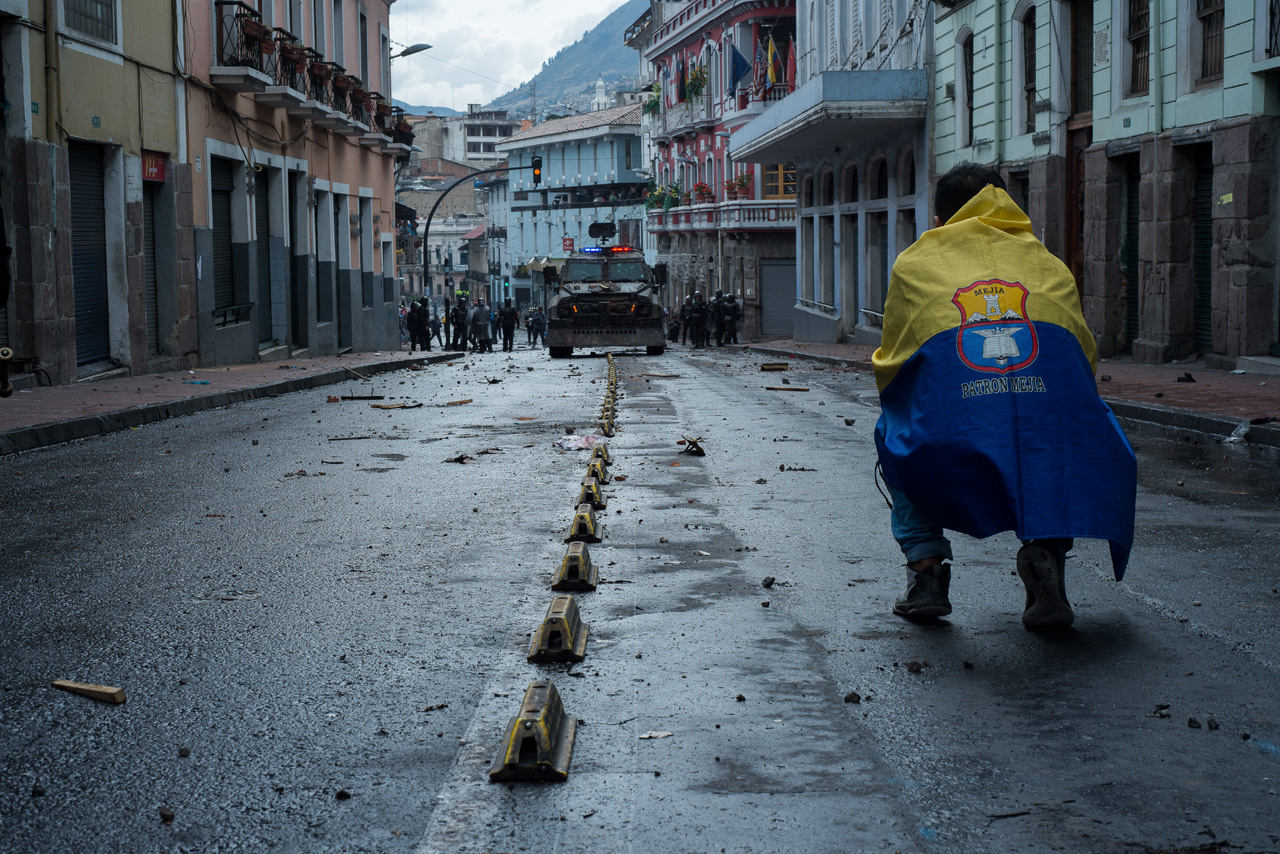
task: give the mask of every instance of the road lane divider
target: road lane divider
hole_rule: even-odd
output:
[[[572,542],[552,580],[551,589],[557,591],[594,591],[598,584],[598,569],[591,560],[590,553],[585,542]]]
[[[489,773],[490,782],[529,781],[564,782],[567,778],[579,719],[566,714],[559,693],[551,681],[534,681],[528,686],[518,715],[510,720],[503,742]]]
[[[597,519],[594,508],[588,503],[578,504],[565,542],[581,542],[598,543],[602,541],[602,526]]]
[[[582,622],[578,606],[573,596],[561,595],[553,598],[544,619],[535,633],[527,657],[529,661],[537,663],[568,662],[579,662],[585,659],[588,631],[588,626]]]

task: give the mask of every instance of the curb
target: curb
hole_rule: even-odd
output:
[[[1141,403],[1118,398],[1103,397],[1104,401],[1125,427],[1154,430],[1165,436],[1180,439],[1193,437],[1205,441],[1218,441],[1229,437],[1240,424],[1240,419],[1153,404]],[[800,359],[871,370],[872,366],[868,361],[821,355],[812,355],[799,351],[742,345],[755,353]],[[1251,426],[1244,445],[1265,448],[1272,452],[1280,452],[1280,427],[1269,425]]]
[[[92,416],[86,416],[13,429],[0,434],[0,457],[128,429],[175,417],[242,402],[317,388],[354,378],[345,368],[338,368],[327,372],[193,397],[143,405]],[[359,371],[369,375],[399,370],[414,364],[434,364],[459,359],[458,353],[437,356],[408,358],[361,365]]]

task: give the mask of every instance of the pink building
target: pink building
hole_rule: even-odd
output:
[[[729,154],[731,134],[787,94],[795,80],[795,4],[781,0],[697,0],[682,4],[652,2],[650,11],[628,32],[628,43],[640,50],[650,65],[654,88],[646,109],[646,123],[654,148],[653,181],[666,192],[650,201],[646,227],[656,238],[657,259],[671,270],[671,308],[697,289],[710,297],[716,290],[733,291],[744,301],[747,334],[791,335],[795,288],[795,172],[793,164],[736,162]]]
[[[313,355],[398,346],[398,290],[394,278],[394,162],[408,153],[411,134],[390,104],[390,0],[215,0],[185,22],[187,69],[192,78],[185,103],[193,213],[200,361],[204,365],[287,358],[300,351]]]

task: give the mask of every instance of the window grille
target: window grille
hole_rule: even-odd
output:
[[[64,13],[64,22],[67,28],[100,40],[114,44],[117,40],[116,29],[116,9],[115,0],[65,0]]]
[[[1201,41],[1202,51],[1200,80],[1220,78],[1223,72],[1224,48],[1224,0],[1197,0],[1197,13],[1201,26]]]
[[[1127,92],[1128,96],[1145,95],[1149,90],[1150,32],[1150,9],[1148,0],[1129,0],[1129,23],[1127,36],[1130,46],[1130,78]]]
[[[1035,133],[1036,125],[1035,104],[1037,99],[1036,90],[1036,9],[1034,5],[1028,9],[1022,23],[1023,35],[1024,69],[1023,93],[1025,106],[1025,133]]]
[[[966,115],[966,121],[961,145],[966,146],[972,145],[974,137],[974,39],[973,34],[969,34],[963,41],[962,50],[962,69],[965,98],[964,108]]]
[[[1280,56],[1280,0],[1269,0],[1267,19],[1267,38],[1266,55],[1270,58]]]

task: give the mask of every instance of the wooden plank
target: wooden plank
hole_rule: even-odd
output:
[[[773,391],[794,392],[808,392],[810,387],[790,386],[768,386],[764,389]]]
[[[97,700],[116,704],[120,704],[126,701],[125,691],[121,688],[84,683],[68,680],[54,680],[51,685],[60,689],[85,696]]]

